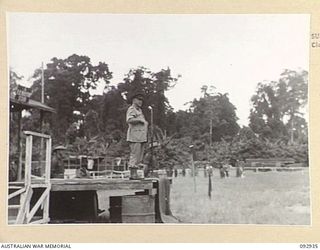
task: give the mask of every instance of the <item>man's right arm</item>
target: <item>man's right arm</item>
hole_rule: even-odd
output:
[[[138,124],[142,124],[146,123],[142,120],[138,118],[131,118],[126,121],[130,124],[136,125]]]
[[[136,111],[131,107],[130,107],[127,112],[126,118],[127,122],[128,123],[134,125],[140,124],[144,124],[145,123],[142,119],[138,117]]]

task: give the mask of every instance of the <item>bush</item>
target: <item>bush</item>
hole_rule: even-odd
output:
[[[282,142],[272,142],[268,140],[262,140],[255,138],[256,139],[242,140],[238,141],[234,140],[230,142],[223,141],[219,142],[213,144],[210,154],[212,160],[220,162],[224,159],[261,158],[292,158],[298,163],[303,163],[308,164],[308,144],[292,144],[292,145]]]

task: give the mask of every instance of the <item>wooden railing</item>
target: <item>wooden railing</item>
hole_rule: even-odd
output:
[[[9,219],[9,223],[15,224],[42,223],[46,223],[50,221],[49,214],[49,205],[51,184],[50,182],[51,160],[51,137],[47,135],[29,131],[25,131],[26,139],[25,169],[25,174],[24,181],[21,186],[21,182],[9,182],[8,209],[11,210],[19,209],[16,217],[13,221]],[[46,148],[45,159],[45,169],[43,175],[35,178],[32,174],[32,156],[33,138],[38,137],[45,141]],[[31,203],[31,199],[35,189],[39,189],[43,190],[43,191],[38,199],[32,207],[30,207]],[[20,196],[20,204],[9,204],[11,199]],[[39,218],[35,218],[35,216],[40,207],[42,208],[42,216]]]

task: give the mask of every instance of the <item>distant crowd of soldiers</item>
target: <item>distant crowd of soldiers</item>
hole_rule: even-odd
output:
[[[211,176],[213,175],[214,171],[214,169],[218,169],[220,177],[221,179],[230,177],[230,173],[232,169],[235,170],[235,176],[241,178],[245,177],[244,176],[244,166],[245,164],[243,160],[238,160],[234,161],[231,163],[226,160],[221,163],[211,164],[208,163],[203,167],[204,171],[204,177]],[[170,177],[178,177],[178,175],[185,176],[190,173],[191,176],[195,175],[197,176],[200,168],[197,167],[194,171],[191,169],[183,167],[184,168],[173,167],[175,168],[168,168],[164,170],[167,176]]]
[[[227,161],[224,161],[222,165],[221,163],[219,167],[220,176],[221,178],[225,178],[230,176],[229,173],[231,168],[234,167],[236,168],[236,177],[244,178],[244,161],[240,161],[236,160],[234,163],[234,166]]]

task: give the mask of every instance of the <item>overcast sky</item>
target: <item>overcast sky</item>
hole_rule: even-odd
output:
[[[112,85],[121,81],[131,68],[143,66],[155,71],[170,67],[173,76],[181,75],[177,85],[167,93],[170,103],[175,110],[186,109],[185,103],[201,96],[200,89],[202,85],[214,85],[218,92],[229,93],[230,100],[237,108],[237,114],[240,125],[247,125],[250,108],[250,98],[254,93],[257,83],[266,80],[277,80],[284,69],[299,69],[309,70],[309,15],[172,15],[92,14],[7,13],[8,39],[8,57],[9,65],[19,74],[25,76],[25,85],[35,69],[41,66],[41,62],[47,63],[52,57],[65,58],[74,53],[89,56],[94,64],[103,61],[107,63],[113,73]],[[102,93],[102,85],[98,91]]]

